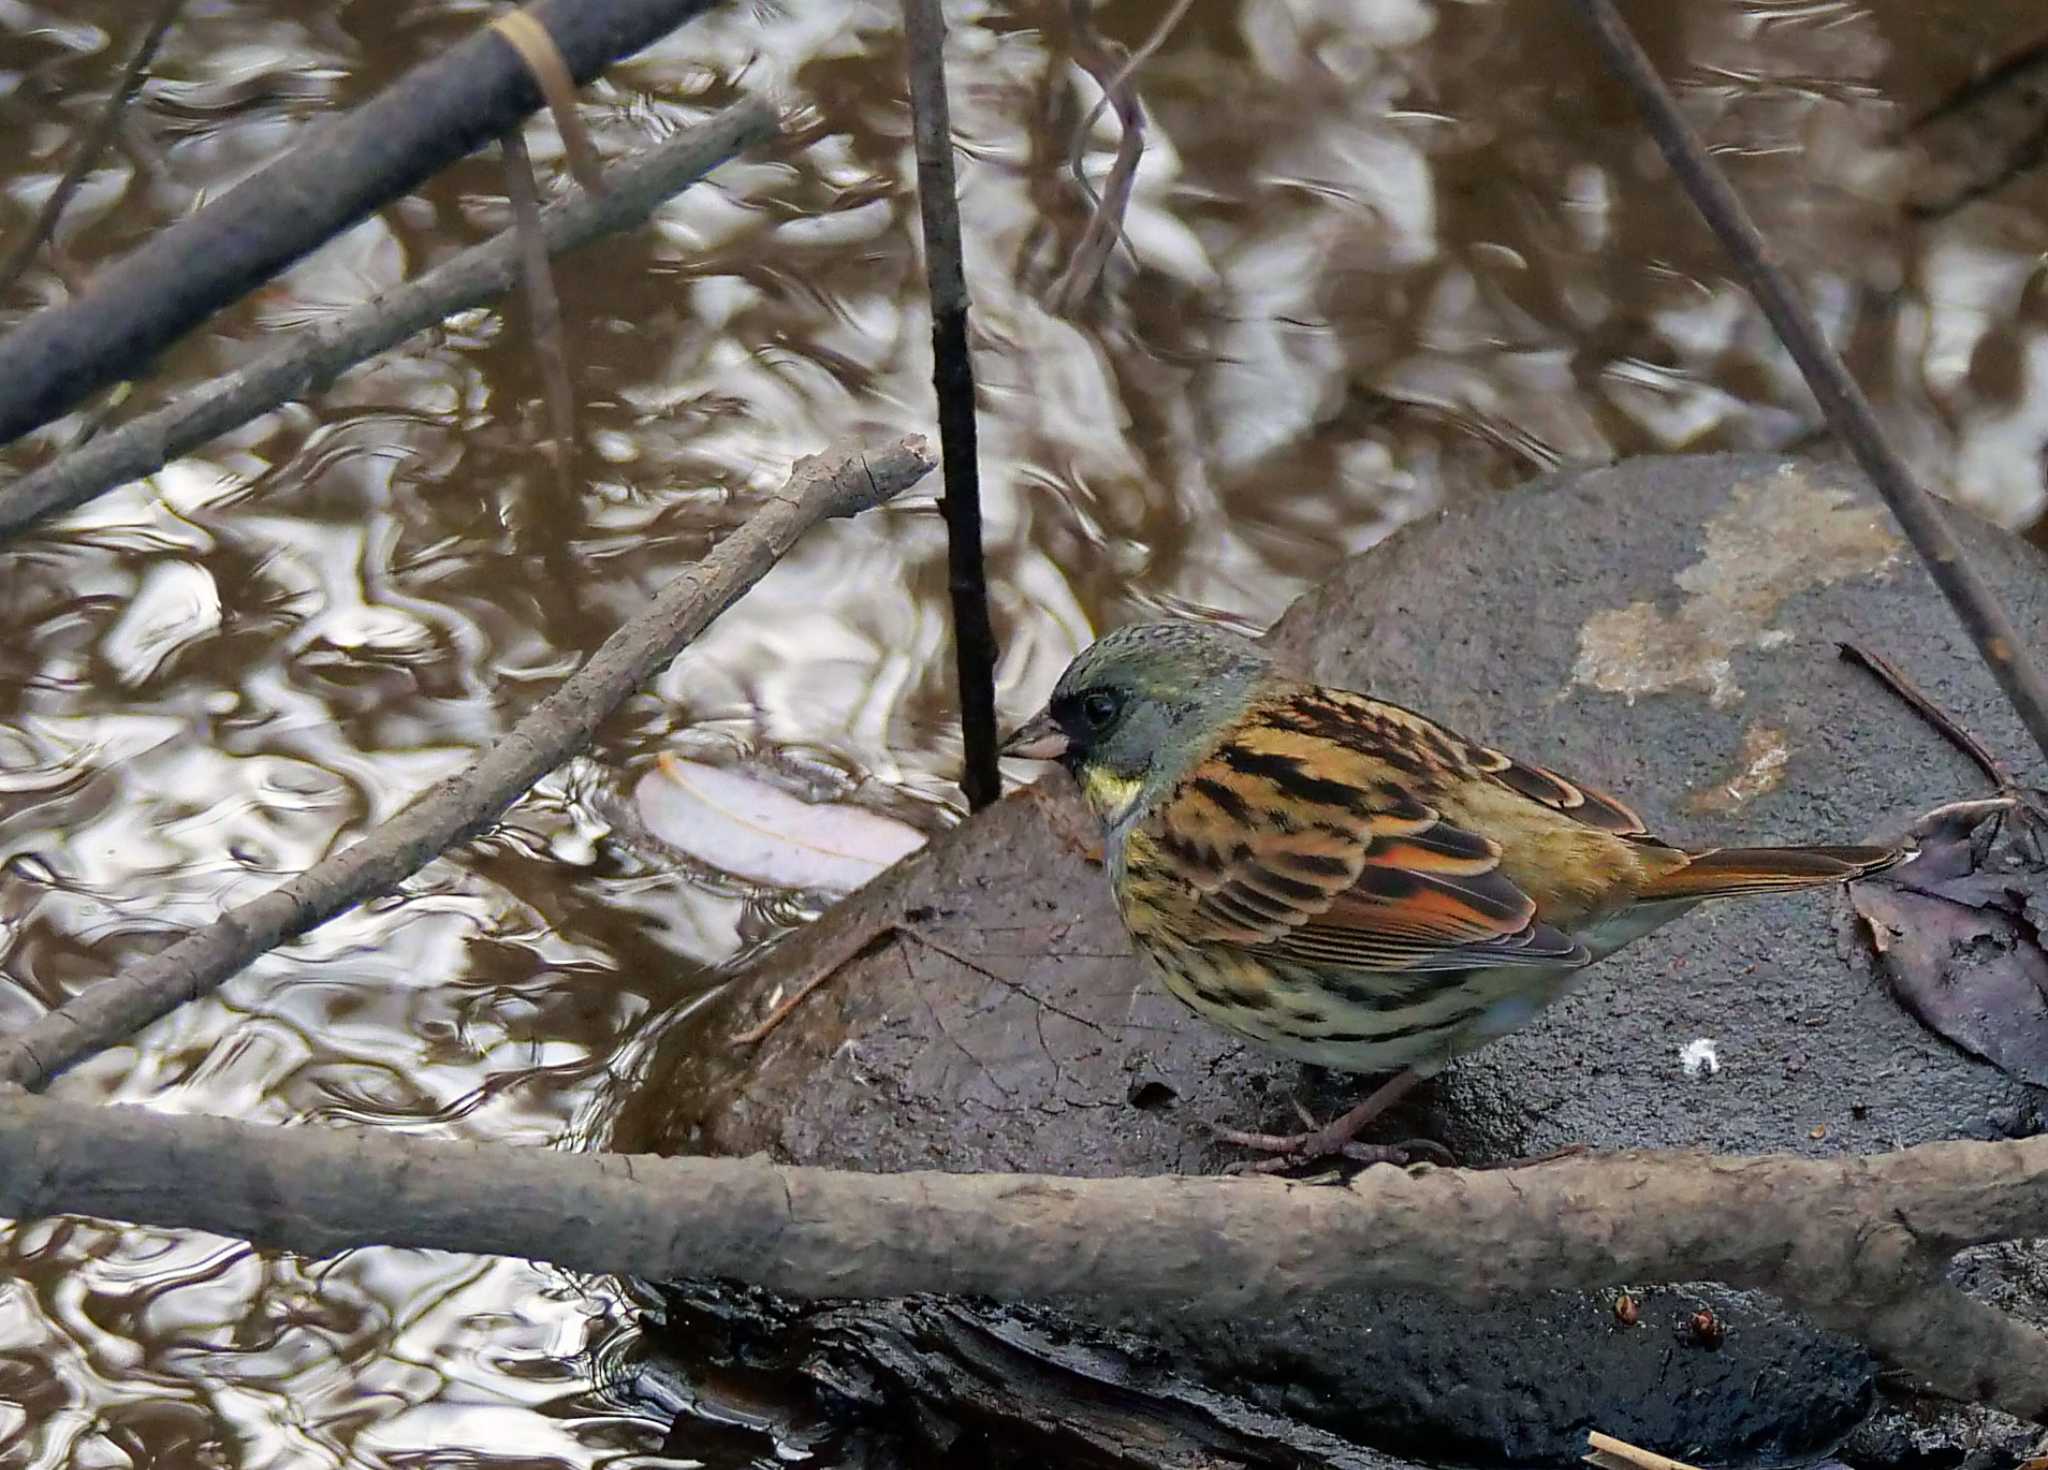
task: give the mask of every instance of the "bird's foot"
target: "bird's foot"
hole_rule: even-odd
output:
[[[1377,1144],[1336,1137],[1324,1128],[1292,1135],[1265,1134],[1217,1127],[1210,1132],[1220,1142],[1261,1152],[1269,1157],[1235,1162],[1223,1172],[1237,1174],[1282,1174],[1334,1161],[1366,1166],[1383,1163],[1404,1166],[1420,1161],[1451,1166],[1456,1162],[1447,1149],[1435,1140],[1415,1139],[1396,1144]]]
[[[1354,1135],[1361,1124],[1349,1113],[1320,1126],[1299,1099],[1289,1098],[1306,1131],[1292,1135],[1245,1131],[1210,1125],[1209,1132],[1218,1142],[1268,1155],[1264,1159],[1240,1161],[1226,1168],[1225,1173],[1279,1174],[1338,1160],[1363,1166],[1385,1163],[1404,1167],[1421,1161],[1456,1168],[1459,1161],[1443,1143],[1428,1139],[1410,1139],[1394,1145],[1359,1142]],[[1476,1171],[1496,1171],[1533,1167],[1586,1154],[1590,1146],[1577,1142],[1539,1154],[1470,1165]]]
[[[1421,1160],[1451,1166],[1456,1160],[1442,1144],[1426,1139],[1411,1139],[1395,1145],[1358,1142],[1355,1135],[1368,1119],[1358,1116],[1362,1107],[1321,1125],[1298,1099],[1290,1099],[1306,1130],[1297,1134],[1277,1134],[1245,1131],[1211,1125],[1210,1132],[1216,1141],[1270,1155],[1260,1160],[1245,1160],[1231,1166],[1226,1172],[1277,1174],[1336,1160],[1366,1166],[1382,1163],[1404,1166]]]

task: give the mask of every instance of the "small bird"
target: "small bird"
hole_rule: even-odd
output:
[[[1005,742],[1005,754],[1062,762],[1103,826],[1105,864],[1125,930],[1170,992],[1207,1020],[1292,1058],[1347,1072],[1398,1074],[1326,1126],[1290,1136],[1217,1130],[1218,1137],[1272,1155],[1257,1167],[1272,1172],[1329,1156],[1402,1161],[1411,1150],[1357,1144],[1358,1132],[1453,1058],[1519,1028],[1564,993],[1587,967],[1708,899],[1804,888],[1861,878],[1901,860],[1905,848],[1868,846],[1686,849],[1654,837],[1624,803],[1556,773],[1467,739],[1410,710],[1366,695],[1288,678],[1253,642],[1219,629],[1184,622],[1129,625],[1094,642],[1063,673],[1046,708]]]

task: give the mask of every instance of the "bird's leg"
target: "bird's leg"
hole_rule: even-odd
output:
[[[1382,1146],[1357,1143],[1356,1135],[1394,1105],[1428,1075],[1410,1067],[1386,1082],[1349,1110],[1320,1127],[1292,1135],[1255,1133],[1217,1127],[1211,1130],[1219,1141],[1276,1156],[1251,1166],[1253,1172],[1275,1172],[1332,1157],[1341,1157],[1364,1163],[1386,1162],[1407,1163],[1411,1153],[1424,1149],[1422,1143]]]

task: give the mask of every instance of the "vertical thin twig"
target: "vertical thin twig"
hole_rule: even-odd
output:
[[[964,749],[962,786],[974,810],[989,805],[999,794],[993,677],[997,649],[990,618],[984,568],[976,444],[975,389],[967,342],[968,295],[965,284],[942,50],[946,27],[937,0],[903,0],[920,206],[933,325],[934,374],[945,486],[943,508],[948,529],[949,573]]]
[[[0,296],[12,288],[31,263],[40,247],[51,238],[63,211],[112,140],[126,105],[139,88],[148,68],[184,0],[162,0],[115,87],[83,139],[54,191],[45,201],[30,229],[9,251],[0,267]]]
[[[529,155],[520,132],[514,128],[501,136],[507,188],[520,255],[520,275],[531,318],[536,354],[540,364],[551,427],[548,451],[565,504],[573,502],[576,490],[573,466],[577,444],[575,408],[558,300],[542,226]]]
[[[2048,755],[2048,688],[1998,598],[1965,558],[1938,505],[1887,441],[1871,407],[1791,285],[1772,246],[1760,232],[1610,0],[1572,0],[1591,27],[1608,62],[1632,92],[1674,174],[1729,253],[1805,377],[1835,434],[1849,449],[1893,513],[2044,755]]]

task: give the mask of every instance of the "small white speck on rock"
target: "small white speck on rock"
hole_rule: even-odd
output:
[[[1717,1050],[1717,1043],[1714,1039],[1701,1037],[1687,1042],[1678,1050],[1678,1060],[1684,1074],[1689,1080],[1715,1076],[1722,1069]]]

